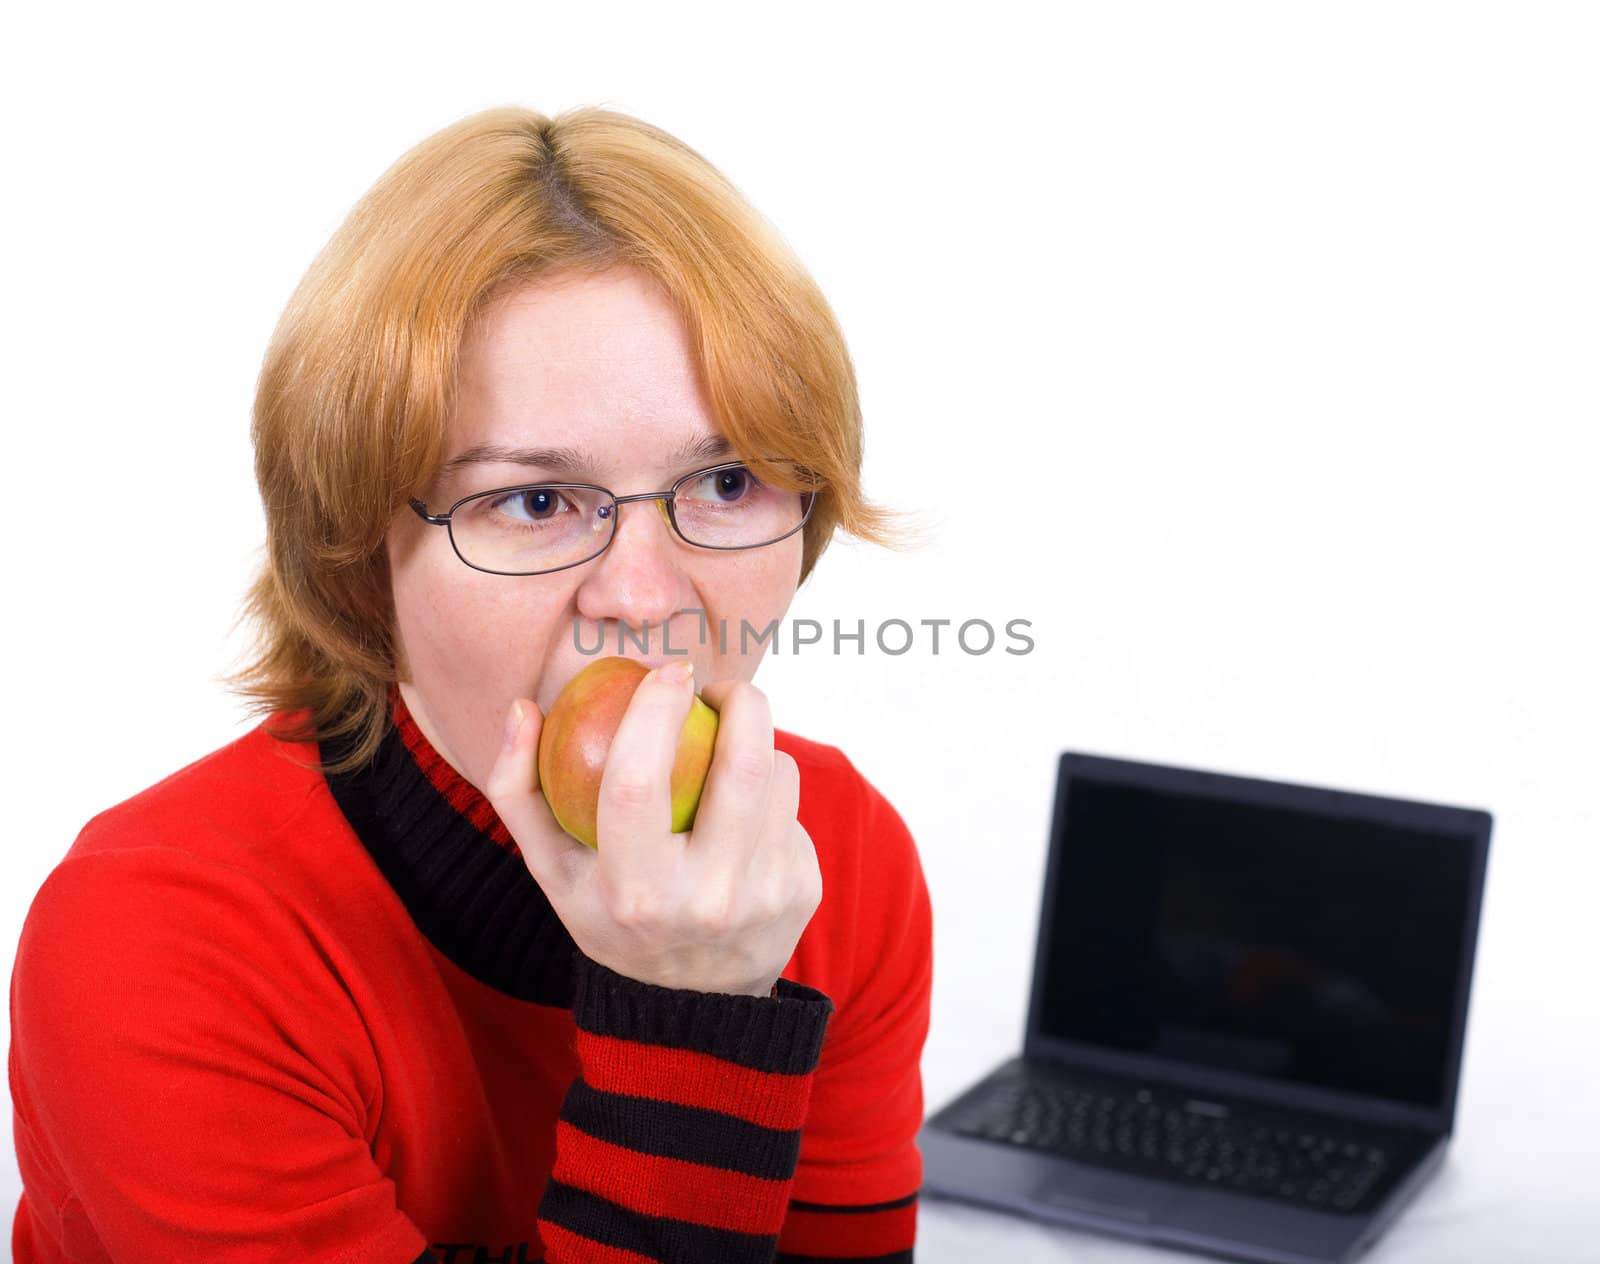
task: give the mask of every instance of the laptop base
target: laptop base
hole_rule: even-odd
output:
[[[1224,1258],[1272,1264],[1345,1264],[1358,1258],[1420,1189],[1445,1156],[1446,1141],[1442,1138],[1399,1180],[1379,1206],[1364,1214],[1337,1214],[1239,1194],[1118,1172],[1015,1146],[958,1136],[926,1124],[917,1139],[925,1161],[922,1195],[956,1200],[1058,1224]]]

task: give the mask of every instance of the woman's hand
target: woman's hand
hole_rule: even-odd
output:
[[[648,674],[638,686],[612,742],[602,777],[597,814],[598,851],[588,848],[560,830],[538,787],[537,750],[543,715],[529,699],[518,700],[508,720],[506,741],[484,792],[521,850],[525,862],[579,948],[591,959],[626,977],[669,988],[768,996],[821,900],[822,882],[814,846],[797,819],[800,779],[794,759],[774,748],[770,709],[763,693],[747,682],[719,682],[703,689],[704,699],[720,713],[712,764],[691,832],[671,834],[669,781],[677,740],[694,695],[692,677],[675,680],[663,673],[689,663],[686,659]]]

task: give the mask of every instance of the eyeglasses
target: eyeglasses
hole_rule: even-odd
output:
[[[576,483],[539,483],[492,489],[460,499],[445,514],[431,515],[422,501],[412,498],[409,505],[425,523],[447,527],[454,552],[467,566],[495,575],[531,575],[553,572],[579,565],[601,555],[614,540],[620,505],[652,500],[678,537],[693,547],[718,550],[742,550],[773,544],[801,530],[812,512],[816,491],[787,491],[767,485],[741,463],[727,463],[687,474],[666,491],[618,497],[603,486]]]

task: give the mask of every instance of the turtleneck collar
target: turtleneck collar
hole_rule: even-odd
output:
[[[422,932],[445,957],[482,982],[513,997],[545,1005],[571,1007],[575,945],[522,860],[516,844],[485,797],[437,753],[417,725],[396,688],[390,688],[390,723],[372,761],[348,773],[327,776],[338,806]],[[335,739],[322,743],[325,762],[335,759],[348,748]]]
[[[391,685],[389,697],[391,723],[418,767],[434,787],[456,811],[481,833],[518,855],[518,847],[486,798],[434,749],[410,712],[399,689]]]

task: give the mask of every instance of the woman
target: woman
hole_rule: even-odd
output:
[[[292,297],[264,363],[253,430],[269,532],[267,560],[246,605],[261,630],[259,653],[235,681],[264,721],[245,736],[91,821],[33,901],[13,972],[12,1088],[24,1194],[12,1232],[17,1261],[748,1261],[811,1257],[910,1260],[919,1180],[920,1054],[930,1015],[931,925],[926,886],[904,823],[838,751],[774,728],[765,697],[751,683],[766,640],[836,529],[887,541],[889,520],[860,496],[860,417],[848,354],[824,299],[776,237],[704,159],[660,131],[616,113],[583,109],[553,119],[509,108],[467,118],[409,152],[361,201]],[[535,755],[543,714],[600,643],[654,669],[632,699],[604,771],[595,851],[563,835],[540,794]],[[714,759],[692,831],[670,834],[666,773],[695,688],[722,716]]]

